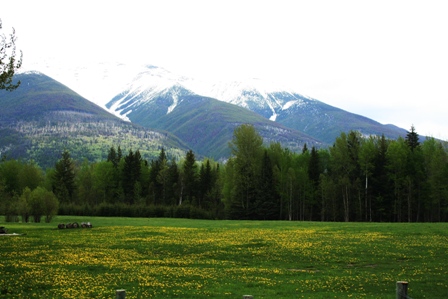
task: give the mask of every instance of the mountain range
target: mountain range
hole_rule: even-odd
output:
[[[106,104],[107,108],[116,115],[135,123],[150,127],[156,125],[155,119],[168,115],[174,111],[184,99],[198,96],[211,98],[249,110],[264,118],[284,127],[298,131],[312,137],[317,144],[330,145],[343,132],[355,130],[366,136],[373,135],[385,135],[385,137],[393,139],[406,134],[406,130],[392,125],[384,125],[363,116],[351,113],[275,84],[258,79],[252,79],[244,81],[216,82],[210,83],[176,75],[164,69],[149,65],[145,70],[141,71],[124,89],[123,91]]]
[[[104,160],[111,145],[119,145],[125,149],[139,149],[146,159],[155,157],[163,146],[172,157],[179,158],[190,148],[200,156],[205,156],[220,160],[226,160],[230,154],[228,143],[232,139],[233,131],[238,125],[249,123],[253,125],[267,144],[277,142],[293,151],[300,151],[304,145],[322,147],[331,145],[341,132],[356,130],[365,135],[383,135],[393,139],[406,134],[406,130],[390,125],[383,125],[373,120],[343,110],[277,85],[258,79],[229,82],[207,82],[177,75],[157,66],[144,66],[127,83],[121,82],[118,93],[104,105],[83,97],[63,84],[39,72],[28,72],[16,75],[16,79],[23,83],[15,92],[0,91],[1,112],[0,117],[0,154],[31,159],[44,166],[52,166],[64,148],[69,148],[75,159]]]

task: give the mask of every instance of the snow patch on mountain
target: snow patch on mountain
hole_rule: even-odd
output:
[[[290,108],[290,107],[294,105],[299,104],[302,102],[298,100],[292,100],[294,101],[289,101],[285,103],[282,107],[282,110],[286,110]]]
[[[126,121],[131,122],[129,118],[127,116],[132,110],[124,114],[121,114],[121,112],[125,109],[121,109],[117,108],[121,105],[121,102],[117,101],[108,109],[111,113],[120,118]]]
[[[181,86],[177,84],[175,84],[177,85],[169,89],[165,90],[164,94],[167,95],[168,95],[173,99],[173,103],[169,106],[167,110],[167,114],[171,113],[177,106],[181,101],[179,100],[179,96],[183,94],[181,93],[185,93],[190,94],[191,92],[187,90],[186,90]]]
[[[178,102],[179,100],[177,95],[173,95],[173,104],[169,106],[167,110],[167,114],[171,113],[178,104]]]

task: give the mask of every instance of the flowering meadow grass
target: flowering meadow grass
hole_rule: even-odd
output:
[[[59,217],[52,223],[29,224],[5,223],[0,216],[0,226],[5,226],[10,233],[25,234],[18,236],[0,236],[0,298],[115,298],[115,289],[126,289],[126,298],[241,298],[245,294],[253,295],[255,299],[262,298],[395,298],[396,281],[405,280],[409,282],[409,296],[413,298],[448,298],[448,223],[410,224],[287,222],[235,221],[207,221],[203,220],[81,217]],[[57,229],[57,223],[90,221],[94,226],[90,229]]]

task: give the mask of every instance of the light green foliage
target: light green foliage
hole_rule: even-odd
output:
[[[22,193],[17,204],[17,210],[18,214],[22,217],[22,222],[25,223],[29,222],[29,218],[32,213],[31,204],[31,191],[29,187],[25,187],[25,188]]]
[[[35,222],[40,223],[42,216],[45,216],[45,222],[49,223],[56,214],[57,214],[59,206],[59,202],[55,195],[50,191],[46,190],[46,188],[38,187],[32,191],[29,196],[29,200],[30,212],[32,215]]]
[[[234,175],[233,179],[234,191],[233,197],[231,200],[231,207],[229,217],[235,219],[245,219],[250,218],[255,208],[256,192],[258,185],[258,176],[261,170],[261,161],[263,150],[263,140],[252,125],[241,125],[235,129],[232,141],[229,143],[234,161]]]

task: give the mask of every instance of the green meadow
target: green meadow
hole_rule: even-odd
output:
[[[244,295],[253,295],[254,299],[271,298],[395,298],[396,281],[409,281],[408,295],[412,298],[448,298],[448,223],[341,223],[261,221],[218,221],[150,218],[115,218],[58,216],[52,223],[6,223],[0,216],[0,226],[5,226],[9,233],[19,233],[14,236],[0,236],[0,298],[115,298],[116,289],[126,289],[126,298],[240,298]],[[80,222],[90,221],[94,228],[57,229],[57,223]]]

